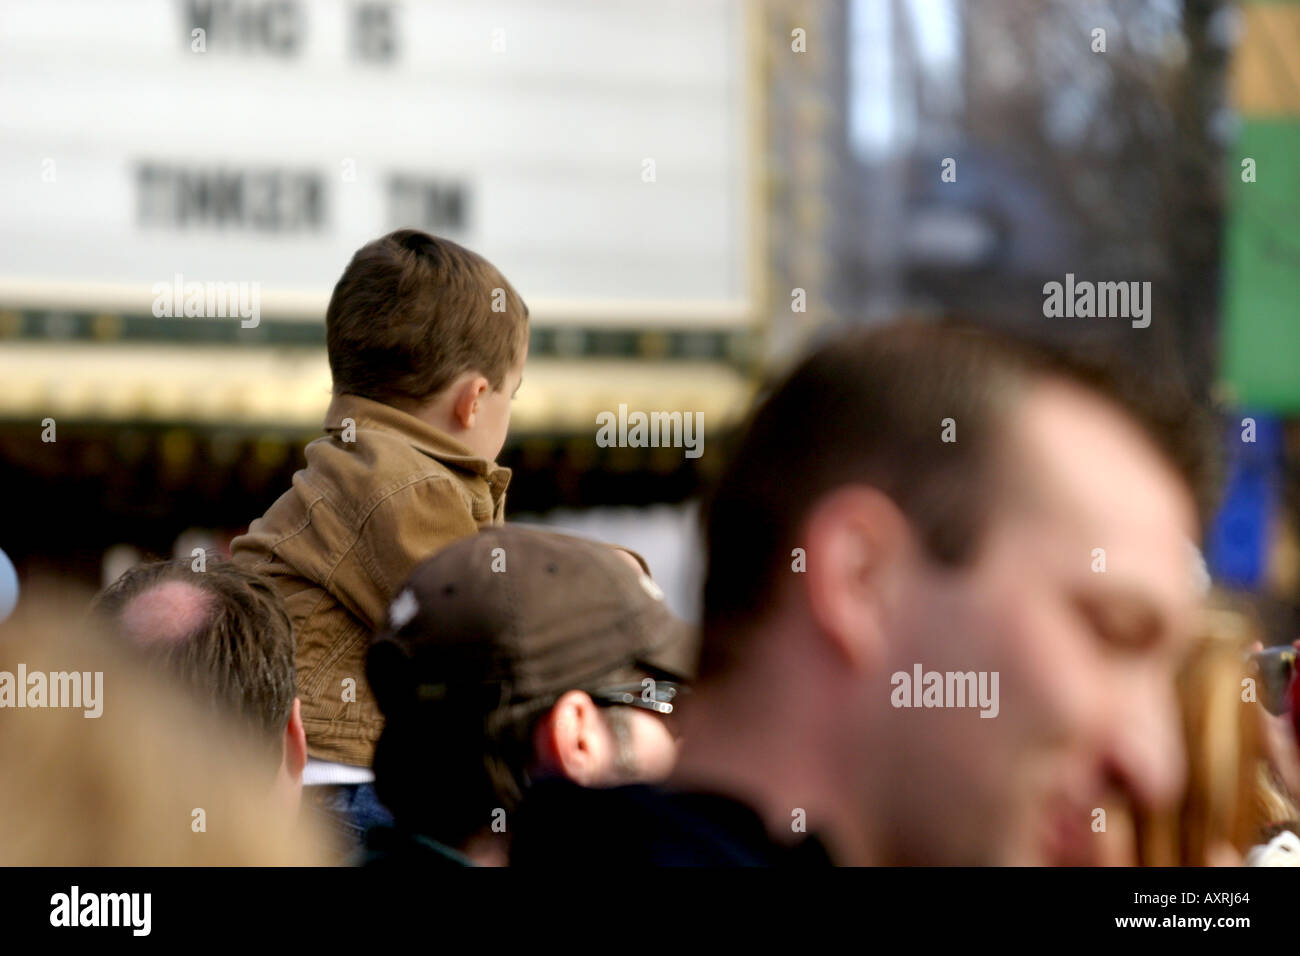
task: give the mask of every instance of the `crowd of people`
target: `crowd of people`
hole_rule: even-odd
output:
[[[1,863],[329,863],[371,866],[738,865],[1286,863],[1298,859],[1295,730],[1259,704],[1248,660],[1258,635],[1222,628],[1197,546],[1213,497],[1205,416],[1183,393],[1125,373],[1119,363],[961,325],[906,322],[842,332],[822,342],[759,397],[705,502],[703,616],[697,627],[675,618],[641,555],[613,545],[504,521],[509,470],[497,465],[527,361],[528,307],[497,268],[455,243],[406,229],[363,246],[338,281],[325,318],[334,399],[291,487],[222,555],[190,556],[133,567],[94,599],[87,622],[66,609],[22,608],[5,626],[1,663],[106,674],[103,723],[33,709],[0,722],[0,749],[20,767],[0,788]],[[67,834],[110,817],[115,835],[78,841]]]

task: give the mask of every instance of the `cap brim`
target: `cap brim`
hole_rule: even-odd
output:
[[[694,681],[698,673],[699,639],[698,629],[672,615],[665,615],[659,640],[653,649],[638,656],[638,663],[662,672],[668,677],[686,683]]]

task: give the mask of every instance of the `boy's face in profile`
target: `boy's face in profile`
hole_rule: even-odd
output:
[[[511,411],[511,403],[522,381],[524,365],[526,361],[528,348],[526,342],[517,362],[507,375],[501,389],[485,391],[477,400],[478,407],[474,426],[463,435],[464,442],[476,454],[489,461],[495,461],[503,448],[508,431]]]

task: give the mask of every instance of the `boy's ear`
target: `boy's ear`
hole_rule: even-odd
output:
[[[453,405],[453,414],[457,423],[464,429],[469,429],[474,426],[479,408],[478,405],[480,397],[488,391],[490,386],[486,378],[480,375],[473,375],[465,380],[456,393]]]

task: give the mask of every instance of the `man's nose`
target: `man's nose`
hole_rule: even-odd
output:
[[[1186,756],[1181,723],[1173,688],[1169,686],[1124,695],[1126,699],[1113,709],[1107,749],[1112,772],[1137,804],[1149,811],[1167,807],[1181,795],[1186,779]]]

